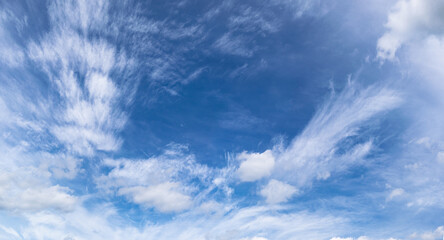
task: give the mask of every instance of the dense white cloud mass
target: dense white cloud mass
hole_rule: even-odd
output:
[[[237,172],[241,181],[255,181],[270,175],[275,163],[275,158],[274,160],[273,154],[271,150],[267,150],[262,153],[250,153],[244,152],[237,155],[237,160],[242,161]]]
[[[297,189],[294,187],[288,184],[273,179],[269,181],[269,182],[260,192],[261,195],[266,198],[266,202],[272,204],[274,204],[288,201],[289,198],[296,193],[297,193]]]
[[[394,60],[396,52],[402,45],[407,44],[411,41],[415,41],[432,36],[436,36],[441,37],[444,32],[444,17],[442,13],[444,10],[444,1],[426,0],[400,0],[389,15],[386,27],[388,30],[378,41],[378,57],[383,59]]]
[[[133,202],[144,205],[150,207],[156,207],[159,211],[164,212],[170,212],[181,211],[187,209],[191,206],[191,197],[183,194],[179,191],[181,187],[179,183],[171,182],[167,182],[156,185],[147,187],[143,187],[139,186],[119,189],[118,194],[121,195],[129,195]]]

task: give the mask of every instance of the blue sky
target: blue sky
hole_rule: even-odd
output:
[[[444,88],[444,0],[376,0],[368,2],[345,0],[188,1],[137,1],[0,1],[0,222],[0,239],[179,239],[232,240],[313,239],[339,240],[442,239],[444,231],[444,99],[442,95]]]

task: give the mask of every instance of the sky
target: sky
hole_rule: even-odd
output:
[[[444,231],[444,0],[265,0],[261,1],[207,0],[154,1],[110,0],[23,1],[0,1],[0,239],[60,239],[253,240],[295,239],[318,240],[442,240]]]

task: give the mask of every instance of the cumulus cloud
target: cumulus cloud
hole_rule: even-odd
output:
[[[170,182],[166,182],[160,184],[146,187],[136,186],[137,187],[123,188],[119,189],[118,194],[121,195],[129,195],[133,202],[144,205],[148,207],[154,207],[162,212],[175,212],[184,210],[189,208],[192,204],[190,196],[181,193],[180,189],[181,187],[179,183]]]
[[[274,160],[273,154],[271,150],[267,150],[262,153],[250,153],[244,152],[237,155],[237,160],[242,161],[237,172],[238,175],[241,181],[250,182],[258,180],[262,178],[270,175],[275,163],[275,158]]]
[[[429,35],[441,36],[444,32],[444,18],[442,14],[444,7],[444,1],[424,0],[400,0],[389,14],[386,26],[388,30],[378,41],[377,45],[378,51],[378,58],[385,60],[394,60],[396,52],[402,45],[407,44],[411,41],[416,41],[431,36]]]
[[[297,189],[294,187],[288,184],[273,179],[269,181],[269,182],[260,192],[261,195],[266,198],[266,202],[272,204],[274,204],[288,201],[296,192],[297,194]]]
[[[418,0],[400,0],[389,14],[386,26],[387,30],[379,40],[377,45],[378,57],[382,60],[394,60],[396,57],[396,52],[402,48],[401,68],[405,71],[411,71],[414,78],[418,78],[414,85],[426,83],[427,91],[435,96],[435,100],[443,104],[442,99],[440,94],[444,88],[442,77],[444,73],[442,69],[443,60],[442,55],[444,51],[444,18],[442,14],[444,7],[444,2],[440,1],[426,0],[422,1]],[[412,89],[414,93],[418,89]]]

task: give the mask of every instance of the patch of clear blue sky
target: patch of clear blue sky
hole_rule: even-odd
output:
[[[273,137],[282,135],[291,139],[302,130],[317,108],[330,93],[330,81],[339,92],[346,82],[349,74],[356,74],[361,67],[365,68],[360,81],[372,82],[374,78],[384,78],[385,73],[378,72],[378,63],[364,63],[366,55],[371,59],[379,32],[369,32],[368,28],[348,29],[349,20],[343,14],[347,4],[337,4],[323,17],[307,16],[297,19],[280,9],[270,9],[276,19],[279,15],[282,22],[276,32],[261,35],[254,33],[240,33],[252,39],[250,45],[259,49],[250,57],[239,56],[221,53],[212,49],[212,41],[205,41],[189,53],[192,59],[188,70],[204,68],[203,72],[194,80],[182,88],[176,96],[150,89],[150,78],[145,77],[138,92],[130,123],[122,134],[125,140],[123,154],[139,156],[155,154],[171,141],[188,144],[192,152],[196,154],[198,161],[217,166],[225,166],[225,153],[230,152],[238,152],[243,150],[261,151],[271,146]],[[197,16],[203,15],[213,3],[190,4],[177,10],[171,7],[158,6],[148,11],[159,19],[175,19],[179,22],[195,24]],[[207,39],[217,39],[227,28],[228,16],[221,16],[209,23],[202,23],[205,29],[210,29]],[[146,103],[149,98],[156,98],[155,104]],[[257,3],[244,3],[254,8]],[[173,52],[177,50],[173,45],[169,51]],[[379,24],[385,20],[381,18]]]

